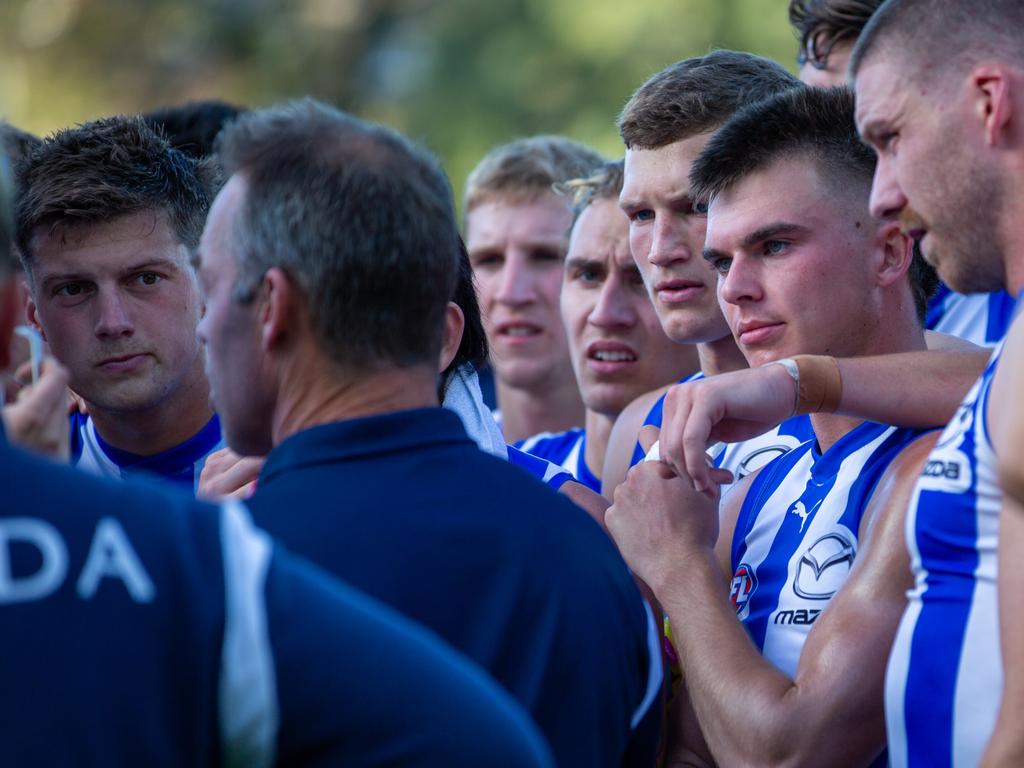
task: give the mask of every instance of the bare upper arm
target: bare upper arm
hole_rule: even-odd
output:
[[[1018,319],[1013,322],[1007,335],[992,384],[987,411],[987,427],[997,456],[1000,484],[1007,495],[1019,502],[1024,502],[1024,408],[1020,400],[1020,394],[1024,389],[1024,321]]]
[[[610,501],[613,497],[615,488],[624,481],[630,466],[638,434],[650,410],[669,387],[665,386],[642,395],[630,403],[618,416],[610,434],[602,474],[602,495]]]

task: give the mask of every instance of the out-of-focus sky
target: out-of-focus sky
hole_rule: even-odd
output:
[[[611,157],[622,154],[614,118],[629,95],[646,77],[674,61],[719,47],[743,49],[773,58],[794,70],[795,38],[787,22],[787,0],[1,0],[0,5],[0,113],[16,126],[41,134],[107,114],[141,111],[193,99],[217,98],[254,107],[309,94],[390,125],[425,143],[442,158],[458,195],[467,172],[495,144],[533,133],[561,133],[588,143]]]

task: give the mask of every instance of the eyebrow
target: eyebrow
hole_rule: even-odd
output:
[[[762,242],[784,236],[800,236],[809,234],[811,230],[807,226],[789,222],[777,222],[762,227],[745,236],[739,245],[744,251]],[[730,258],[730,254],[711,248],[703,248],[702,255],[705,261],[712,262],[720,258]]]
[[[179,272],[180,268],[175,262],[169,259],[149,259],[134,263],[119,271],[119,275],[127,275],[148,270],[161,269],[172,272]],[[47,287],[57,281],[81,281],[94,279],[94,273],[71,271],[69,272],[60,272],[44,275],[38,283],[43,287]]]
[[[580,269],[584,268],[597,269],[605,269],[605,264],[604,260],[596,259],[585,257],[574,257],[566,259],[565,264],[566,270],[573,268]]]

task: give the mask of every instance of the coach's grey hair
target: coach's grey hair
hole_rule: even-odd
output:
[[[227,127],[218,138],[217,153],[228,175],[238,174],[246,181],[246,196],[237,219],[233,248],[239,271],[235,299],[251,301],[268,269],[279,267],[297,283],[305,297],[313,326],[328,356],[343,369],[356,370],[436,364],[442,340],[445,309],[455,286],[460,246],[450,184],[433,156],[393,131],[361,120],[310,98],[273,108],[248,113]]]
[[[1018,66],[1024,66],[1024,47],[1020,44],[1024,33],[1024,3],[1019,0],[973,0],[966,2],[951,0],[887,0],[871,17],[857,41],[849,63],[850,74],[855,76],[868,58],[877,51],[895,52],[914,77],[926,76],[937,81],[953,82],[947,75],[951,71],[966,71],[978,61],[994,56],[1014,62]]]

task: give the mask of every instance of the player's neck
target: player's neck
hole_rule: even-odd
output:
[[[812,414],[810,418],[820,452],[823,454],[844,436],[864,421],[855,417],[832,414]]]
[[[386,368],[367,372],[343,373],[330,361],[317,355],[294,361],[282,368],[283,373],[273,417],[273,445],[278,445],[289,436],[312,427],[338,421],[382,415],[407,410],[437,406],[437,374],[429,365],[407,368]]]
[[[210,403],[209,385],[203,370],[203,361],[200,355],[198,361],[183,383],[167,398],[151,408],[129,413],[104,410],[88,403],[90,417],[98,434],[106,443],[119,450],[142,456],[153,456],[179,445],[195,435],[209,422],[214,413]]]
[[[587,467],[593,476],[600,479],[603,469],[610,434],[615,421],[615,417],[595,412],[588,409],[586,413],[585,429],[586,437],[584,460]]]
[[[513,388],[496,379],[495,387],[498,404],[502,414],[502,429],[507,442],[512,443],[543,432],[559,432],[584,425],[585,412],[575,379],[547,382],[543,387]]]
[[[698,344],[697,347],[701,369],[705,376],[711,376],[744,369],[748,367],[747,363],[731,335],[729,335],[717,340]]]

